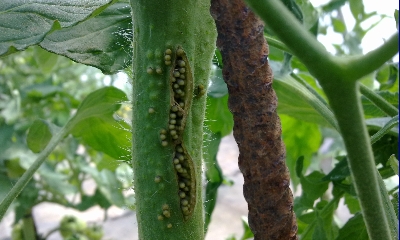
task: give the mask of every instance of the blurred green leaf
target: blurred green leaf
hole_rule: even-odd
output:
[[[323,179],[323,180],[328,181],[335,181],[339,182],[350,176],[350,170],[347,163],[347,159],[346,157],[342,157],[341,159],[329,173]]]
[[[350,8],[351,12],[353,16],[356,21],[361,21],[363,18],[365,14],[364,10],[364,6],[362,0],[349,0]]]
[[[207,95],[214,98],[220,98],[228,94],[228,89],[226,84],[223,79],[222,73],[222,69],[215,67],[213,68],[210,80],[210,85],[208,88],[208,90]]]
[[[332,0],[330,1],[326,4],[322,6],[322,11],[328,13],[338,9],[344,5],[348,0]]]
[[[301,197],[305,197],[312,201],[314,201],[319,198],[325,193],[328,188],[329,183],[328,181],[324,181],[322,180],[325,175],[323,173],[316,171],[315,171],[310,174],[306,176],[301,178],[300,180],[303,192]]]
[[[354,196],[347,193],[346,192],[344,196],[345,204],[346,204],[348,208],[350,213],[353,214],[357,214],[355,213],[361,212],[361,207],[358,199]]]
[[[345,33],[347,31],[346,26],[341,20],[337,18],[331,17],[331,19],[333,26],[334,31],[340,33]]]
[[[43,179],[44,180],[46,185],[50,188],[50,190],[53,194],[56,193],[60,195],[65,195],[74,193],[77,191],[76,187],[72,185],[68,182],[69,176],[67,176],[53,170],[47,169],[43,167],[38,171],[40,171],[40,175]]]
[[[399,28],[399,23],[398,16],[399,18],[399,13],[398,9],[395,9],[394,13],[395,23],[396,21],[396,25],[397,31]]]
[[[99,172],[95,169],[91,167],[87,166],[85,166],[81,168],[81,169],[92,176],[96,183],[99,191],[110,203],[119,207],[123,207],[125,204],[124,198],[120,190],[122,188],[122,184],[117,180],[116,175],[112,172],[106,169],[103,169],[103,170]]]
[[[376,73],[375,77],[378,82],[380,83],[380,86],[379,91],[388,90],[391,92],[398,92],[398,69],[397,64],[386,64],[380,68]]]
[[[114,73],[131,65],[132,18],[129,3],[114,3],[98,15],[74,26],[55,31],[48,35],[39,45],[47,50],[67,57],[77,62],[96,67],[103,71],[103,73],[108,74]]]
[[[58,55],[46,51],[39,47],[35,47],[37,48],[34,48],[34,56],[37,64],[43,73],[47,74],[51,73],[57,63],[58,57]]]
[[[362,214],[359,212],[360,213],[356,213],[353,217],[349,219],[345,225],[339,230],[339,234],[337,238],[339,240],[368,240],[369,238],[365,225]]]
[[[295,0],[301,10],[303,17],[303,24],[306,29],[310,30],[315,26],[318,21],[319,15],[317,11],[313,6],[309,0]]]
[[[51,130],[50,124],[43,120],[39,119],[34,121],[34,122],[29,130],[27,138],[27,144],[30,150],[31,149],[34,153],[38,153],[40,152],[45,148],[52,137],[53,136],[53,132]]]
[[[394,154],[392,154],[389,159],[388,162],[390,166],[397,175],[399,175],[399,163],[398,158],[397,160]]]
[[[77,0],[66,1],[56,0],[46,0],[48,1],[32,0],[28,2],[22,0],[16,0],[12,1],[0,1],[0,33],[0,55],[6,55],[14,52],[23,50],[32,45],[40,43],[47,34],[62,28],[72,26],[96,13],[96,8],[99,12],[102,6],[108,4],[111,0],[104,0],[89,2]]]
[[[296,176],[295,168],[296,166],[296,161],[300,156],[304,156],[304,170],[310,165],[312,155],[317,152],[319,147],[321,143],[322,137],[318,125],[309,123],[285,116],[286,115],[280,115],[282,126],[282,137],[285,144],[287,153],[286,158],[286,163],[288,167],[290,172],[291,178],[295,186],[299,183],[299,180]]]
[[[244,230],[243,237],[242,235],[241,240],[251,239],[254,238],[254,235],[251,230],[249,226],[247,217],[241,217],[242,223],[242,225]]]
[[[205,216],[205,231],[206,233],[209,223],[210,223],[213,210],[217,201],[217,193],[219,186],[223,183],[223,178],[222,171],[218,163],[217,156],[218,151],[221,140],[221,133],[214,133],[205,129],[205,136],[203,142],[204,162],[206,166],[206,178],[207,182],[205,195],[204,208],[206,213]]]
[[[362,103],[365,117],[368,118],[381,117],[385,117],[388,116],[384,113],[369,100],[366,98],[362,96]],[[399,102],[398,100],[399,96],[398,92],[393,93],[388,91],[378,91],[377,94],[384,98],[386,101],[396,107],[398,106]]]
[[[233,117],[232,113],[228,110],[228,95],[223,96],[225,97],[215,98],[211,97],[207,97],[207,107],[205,117],[205,124],[212,132],[216,133],[220,132],[222,137],[227,135],[232,132],[233,126]]]

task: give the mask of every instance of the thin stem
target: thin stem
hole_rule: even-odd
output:
[[[265,36],[265,40],[266,39],[269,46],[272,46],[286,52],[291,54],[293,55],[292,51],[282,42],[274,38],[269,36]]]
[[[351,57],[351,58],[340,59],[340,63],[342,66],[343,70],[346,74],[349,79],[356,80],[374,71],[382,66],[386,62],[392,58],[398,53],[398,49],[399,33],[396,33],[386,42],[382,45],[374,50],[364,55]]]
[[[314,36],[306,30],[294,16],[286,8],[280,1],[274,0],[247,0],[248,5],[263,19],[279,38],[292,52],[296,56],[306,65],[311,73],[318,78],[321,76],[325,76],[328,69],[337,73],[340,74],[340,67],[334,57],[328,53],[323,45],[316,40]]]
[[[23,175],[22,175],[14,186],[0,204],[0,222],[5,214],[8,208],[14,200],[28,183],[34,174],[41,165],[46,159],[47,157],[69,132],[69,127],[67,127],[72,125],[66,125],[58,134],[53,136],[49,143],[44,150],[40,153],[35,161]]]
[[[389,103],[383,98],[374,91],[370,89],[362,84],[360,84],[360,92],[367,98],[376,106],[380,109],[385,113],[391,117],[393,117],[399,114],[398,111],[398,109]]]

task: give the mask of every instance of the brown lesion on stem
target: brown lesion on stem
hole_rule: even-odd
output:
[[[216,22],[218,33],[217,45],[221,52],[223,60],[223,76],[229,91],[229,108],[234,117],[234,136],[239,148],[239,167],[244,177],[243,195],[248,203],[249,213],[248,217],[250,227],[255,235],[255,239],[297,239],[297,230],[296,219],[293,209],[293,196],[289,187],[290,181],[289,173],[285,163],[286,153],[284,144],[281,138],[281,124],[276,110],[277,106],[277,98],[272,86],[273,77],[271,69],[268,63],[268,46],[263,36],[264,25],[244,3],[243,0],[211,0],[211,13]]]

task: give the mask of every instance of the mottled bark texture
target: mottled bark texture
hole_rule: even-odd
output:
[[[217,45],[221,52],[223,61],[223,76],[229,91],[229,108],[234,117],[234,136],[239,148],[239,167],[244,177],[243,195],[248,203],[249,213],[248,217],[250,227],[254,234],[256,240],[297,239],[297,228],[295,215],[293,209],[293,196],[289,187],[290,181],[289,173],[285,163],[286,152],[284,144],[281,138],[281,123],[276,111],[277,105],[277,98],[272,86],[273,75],[268,62],[268,46],[263,35],[264,25],[244,3],[243,0],[211,0],[211,13],[216,22],[218,34]]]

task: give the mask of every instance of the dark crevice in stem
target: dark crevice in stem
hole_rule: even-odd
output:
[[[239,167],[244,177],[244,184],[243,189],[245,198],[248,203],[249,215],[249,225],[253,232],[256,239],[296,239],[297,228],[295,215],[293,211],[293,196],[289,187],[290,179],[288,170],[285,161],[286,156],[285,147],[281,137],[281,124],[277,112],[277,98],[272,86],[273,75],[268,62],[268,46],[263,35],[264,25],[246,5],[242,0],[212,0],[211,12],[216,22],[218,34],[217,45],[221,52],[223,60],[223,77],[228,86],[229,94],[229,108],[234,117],[234,136],[239,148]]]

